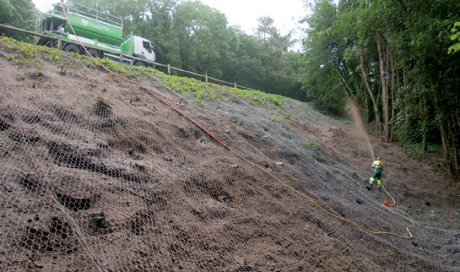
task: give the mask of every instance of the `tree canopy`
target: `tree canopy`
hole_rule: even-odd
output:
[[[0,0],[0,24],[8,24],[16,27],[28,29],[33,29],[37,13],[35,6],[31,0]],[[4,34],[17,39],[23,39],[32,40],[32,37],[12,31],[0,29],[0,35]]]
[[[304,93],[301,89],[299,74],[301,54],[287,50],[293,42],[290,35],[283,36],[275,26],[273,18],[267,17],[259,18],[259,25],[256,35],[244,33],[238,27],[230,26],[224,14],[217,10],[197,1],[159,0],[122,0],[118,1],[100,0],[73,0],[74,2],[98,9],[123,18],[124,22],[124,30],[127,34],[132,31],[138,35],[145,37],[152,41],[156,48],[157,58],[160,63],[169,63],[175,66],[194,71],[252,88],[304,100]]]
[[[356,100],[368,122],[374,122],[376,133],[386,141],[398,140],[404,144],[421,143],[424,151],[429,143],[442,143],[447,172],[457,176],[460,171],[459,160],[460,88],[460,61],[458,47],[459,36],[458,11],[460,3],[454,0],[424,1],[416,1],[340,0],[337,5],[331,0],[319,0],[315,5],[312,14],[304,20],[309,26],[305,43],[305,53],[302,64],[302,81],[309,100],[326,112],[335,113],[341,112],[345,107],[345,98],[350,97]]]

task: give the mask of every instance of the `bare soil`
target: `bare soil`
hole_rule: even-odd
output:
[[[187,120],[138,87],[98,71],[76,65],[72,72],[63,73],[55,63],[42,61],[39,67],[14,67],[7,59],[9,52],[3,52],[0,58],[0,257],[0,271],[458,271],[460,267],[459,182],[451,180],[424,162],[412,158],[398,146],[369,137],[376,156],[381,156],[385,166],[383,181],[385,187],[396,200],[394,211],[413,220],[417,225],[411,229],[413,240],[388,235],[371,234],[326,213],[261,170],[236,156]],[[307,104],[286,99],[282,107],[255,105],[230,93],[223,99],[207,102],[205,106],[197,106],[192,98],[173,92],[154,80],[142,80],[152,91],[199,123],[234,151],[266,170],[294,189],[313,200],[333,214],[352,220],[367,229],[385,231],[407,236],[406,227],[412,223],[390,213],[381,206],[384,198],[376,189],[369,191],[364,187],[371,174],[372,157],[365,141],[350,122],[337,121],[316,112]],[[98,107],[95,102],[103,99],[111,108]],[[39,69],[43,74],[32,73]]]

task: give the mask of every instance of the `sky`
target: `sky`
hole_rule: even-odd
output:
[[[253,34],[258,25],[258,21],[257,19],[263,16],[268,16],[272,18],[276,27],[280,30],[282,34],[287,34],[289,30],[297,28],[298,24],[298,21],[305,17],[307,13],[302,0],[286,0],[282,1],[258,0],[233,0],[229,1],[223,0],[201,0],[201,2],[216,9],[225,14],[230,25],[239,25],[247,34]]]
[[[307,9],[305,5],[306,0],[285,0],[281,1],[267,0],[201,0],[201,2],[220,11],[225,14],[230,25],[234,26],[236,25],[240,26],[243,31],[248,34],[255,34],[255,31],[258,25],[258,18],[265,16],[271,17],[274,21],[275,26],[283,36],[292,31],[292,38],[295,39],[300,40],[304,34],[301,25],[299,21],[308,15]],[[301,50],[302,45],[298,42],[291,48],[296,51]]]
[[[267,0],[201,0],[201,2],[224,13],[230,25],[234,26],[239,25],[242,30],[248,34],[254,34],[258,24],[258,18],[265,16],[271,17],[274,21],[274,24],[281,34],[285,35],[293,31],[293,39],[299,39],[303,34],[298,21],[305,17],[308,13],[305,4],[305,0],[285,0],[281,1]],[[32,0],[37,8],[41,11],[46,11],[51,9],[53,3],[58,3],[60,0]]]

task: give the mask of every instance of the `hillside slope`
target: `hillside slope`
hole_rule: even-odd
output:
[[[320,205],[334,215],[352,220],[366,229],[391,232],[405,237],[410,222],[382,208],[383,197],[377,190],[367,191],[364,186],[370,174],[371,157],[363,140],[351,126],[319,114],[303,103],[281,97],[246,92],[164,75],[153,70],[116,66],[123,73],[137,79],[163,99],[203,126],[231,149],[267,171],[262,170],[236,156],[183,117],[140,88],[103,72],[89,60],[42,48],[33,49],[10,41],[0,45],[0,192],[1,196],[0,271],[375,271],[447,271],[460,269],[459,189],[422,162],[411,159],[398,147],[371,139],[377,154],[383,157],[385,164],[384,184],[399,205],[392,210],[415,221],[417,226],[411,229],[414,239],[404,239],[390,235],[371,234],[328,214],[272,177],[269,173]]]

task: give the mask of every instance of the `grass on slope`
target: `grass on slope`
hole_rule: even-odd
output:
[[[124,64],[110,61],[107,59],[99,59],[96,61],[84,55],[77,55],[73,53],[66,53],[60,50],[43,46],[37,46],[6,37],[0,37],[0,46],[7,50],[10,54],[6,56],[14,65],[26,67],[34,67],[39,70],[41,61],[46,61],[57,64],[62,74],[72,74],[76,72],[79,65],[83,65],[91,69],[96,69],[103,65],[119,75],[132,79],[138,78],[147,80],[157,78],[167,86],[175,91],[180,93],[188,97],[195,97],[197,104],[202,106],[206,104],[206,101],[227,100],[223,95],[230,93],[237,97],[248,101],[254,105],[270,105],[275,107],[284,108],[284,103],[287,98],[279,95],[265,93],[260,91],[244,90],[205,82],[192,78],[169,75],[155,69],[131,66]]]

